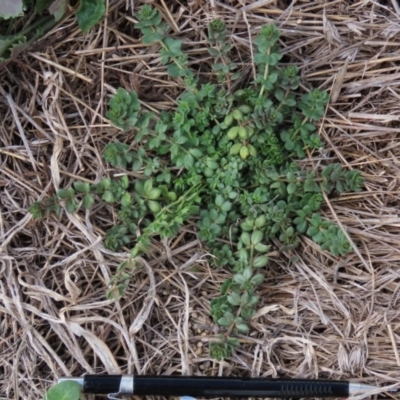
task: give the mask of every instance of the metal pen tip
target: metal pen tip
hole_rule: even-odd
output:
[[[379,389],[379,387],[355,382],[351,382],[349,385],[349,393],[351,394],[355,392],[362,391],[367,391],[372,390]],[[398,390],[394,388],[386,391],[393,392],[397,392]]]
[[[375,386],[359,383],[355,382],[351,382],[349,385],[349,392],[351,393],[359,391],[367,391],[377,389],[377,387]]]

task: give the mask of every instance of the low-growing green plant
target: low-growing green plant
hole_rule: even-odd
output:
[[[9,60],[25,48],[31,43],[39,39],[45,34],[59,21],[63,18],[71,1],[69,0],[0,0],[0,63]],[[100,20],[105,11],[105,5],[104,0],[80,0],[76,13],[77,20],[81,30],[85,33]]]
[[[156,115],[142,110],[136,93],[119,89],[110,102],[108,116],[113,124],[125,131],[135,131],[134,141],[109,143],[104,150],[104,159],[113,166],[142,173],[142,179],[106,178],[95,184],[75,183],[74,187],[58,191],[57,196],[70,213],[82,207],[88,209],[98,198],[118,208],[119,223],[106,232],[105,245],[115,251],[124,246],[131,248],[131,257],[120,265],[110,284],[108,296],[117,298],[123,294],[130,280],[137,256],[151,251],[151,237],[166,238],[174,236],[188,219],[195,218],[199,237],[213,256],[210,261],[216,268],[223,267],[232,271],[232,277],[222,283],[219,297],[211,301],[211,316],[222,332],[211,345],[211,355],[217,359],[229,357],[233,349],[239,345],[237,333],[247,333],[259,299],[257,288],[262,283],[273,238],[280,251],[290,251],[299,246],[302,235],[306,235],[335,256],[344,256],[353,249],[341,229],[321,216],[319,212],[324,202],[323,191],[327,194],[361,190],[364,182],[359,171],[344,169],[340,164],[331,164],[317,170],[301,169],[296,161],[305,158],[308,151],[318,151],[323,145],[314,123],[323,117],[328,98],[327,92],[317,89],[302,94],[299,90],[300,81],[297,66],[280,64],[279,31],[273,24],[262,26],[255,40],[254,61],[258,74],[251,84],[232,91],[232,83],[238,76],[239,67],[230,61],[229,54],[232,48],[229,42],[225,24],[219,19],[209,24],[210,55],[217,58],[211,69],[217,72],[217,83],[199,84],[195,75],[188,67],[188,56],[182,52],[182,42],[167,36],[167,25],[161,21],[160,12],[145,4],[137,15],[144,44],[160,43],[161,58],[171,76],[183,80],[187,90],[180,96],[176,109]],[[54,197],[31,206],[32,215],[39,218],[49,211],[60,213]]]

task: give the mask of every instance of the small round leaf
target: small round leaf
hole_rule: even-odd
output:
[[[91,208],[94,203],[94,199],[92,195],[90,194],[86,194],[83,198],[83,208],[87,210]]]
[[[44,398],[46,400],[79,400],[81,392],[81,387],[78,382],[70,381],[66,381],[59,383],[49,389]]]

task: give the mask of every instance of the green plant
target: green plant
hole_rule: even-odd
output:
[[[0,22],[1,26],[0,33],[0,63],[10,59],[46,33],[59,21],[63,18],[71,1],[69,0],[0,0]],[[81,30],[85,33],[100,20],[105,11],[105,7],[104,0],[80,0],[76,13],[77,20]],[[18,28],[22,25],[22,29]]]
[[[331,164],[320,170],[310,171],[300,167],[296,161],[306,157],[307,151],[316,151],[323,146],[314,124],[323,116],[329,94],[315,88],[306,93],[298,93],[300,82],[297,66],[279,66],[281,56],[278,45],[279,31],[274,25],[263,26],[255,40],[254,62],[258,73],[251,85],[233,91],[231,83],[236,76],[230,73],[237,67],[229,59],[230,46],[225,25],[219,19],[209,25],[210,54],[218,59],[212,69],[217,72],[217,82],[199,85],[194,73],[188,69],[188,57],[182,53],[182,42],[166,36],[167,27],[157,10],[145,4],[137,16],[144,43],[160,43],[162,60],[172,77],[182,78],[188,89],[180,96],[176,109],[156,115],[141,110],[136,93],[119,90],[110,101],[108,116],[113,124],[123,130],[136,131],[135,139],[129,143],[109,143],[104,152],[104,159],[113,166],[142,173],[142,178],[132,182],[125,176],[119,179],[105,178],[97,184],[74,187],[83,196],[91,196],[78,202],[72,188],[57,192],[68,211],[77,210],[81,204],[90,207],[96,195],[119,209],[119,225],[113,227],[106,233],[105,244],[116,251],[123,245],[131,247],[131,258],[120,265],[110,284],[109,297],[122,296],[129,281],[136,256],[151,251],[151,238],[157,236],[161,238],[173,237],[188,218],[196,217],[198,235],[213,256],[211,260],[213,265],[230,269],[234,276],[222,283],[220,296],[211,301],[211,316],[222,332],[211,346],[211,355],[218,359],[228,357],[239,343],[236,333],[247,333],[259,299],[257,288],[262,282],[273,238],[280,251],[291,251],[300,244],[301,235],[307,235],[335,256],[345,255],[353,249],[341,230],[318,213],[324,202],[324,193],[362,190],[363,180],[359,170],[348,171],[338,164]],[[44,206],[32,205],[32,213],[42,216]]]
[[[229,90],[231,87],[231,81],[237,79],[240,75],[240,71],[232,72],[237,70],[237,64],[231,61],[229,57],[229,53],[233,47],[231,43],[227,40],[227,32],[225,23],[220,19],[216,19],[211,21],[208,27],[208,38],[211,46],[208,50],[211,56],[215,58],[217,62],[212,65],[212,69],[218,73],[217,76],[218,82],[222,83],[226,81]]]
[[[49,389],[45,395],[43,400],[83,400],[84,397],[81,391],[81,386],[77,382],[71,381],[65,381],[54,385]]]

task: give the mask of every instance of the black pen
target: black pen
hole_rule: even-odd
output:
[[[355,382],[331,380],[285,379],[246,378],[226,377],[180,376],[154,376],[146,375],[142,376],[124,375],[85,375],[79,378],[63,377],[57,382],[70,381],[78,382],[82,387],[83,393],[92,394],[154,396],[187,396],[212,398],[217,397],[247,397],[292,398],[309,398],[316,397],[321,398],[336,397],[345,398],[356,392],[376,389],[376,387]]]

